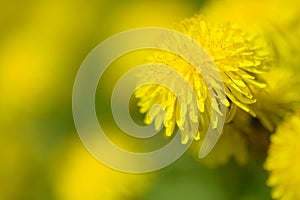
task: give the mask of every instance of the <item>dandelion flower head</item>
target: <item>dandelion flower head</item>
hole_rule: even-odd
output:
[[[201,15],[197,15],[186,19],[177,24],[175,24],[173,28],[191,38],[204,48],[216,65],[224,82],[226,97],[218,100],[209,98],[208,89],[202,77],[192,65],[177,55],[164,52],[156,52],[152,54],[150,60],[156,63],[162,63],[174,69],[184,77],[189,83],[196,94],[197,104],[196,108],[190,102],[190,96],[183,87],[180,94],[184,100],[184,105],[179,105],[177,98],[173,93],[163,86],[152,84],[142,86],[137,89],[134,96],[139,99],[138,105],[141,113],[146,113],[145,122],[147,124],[154,123],[157,130],[164,126],[166,135],[171,136],[176,126],[180,129],[182,138],[182,143],[186,143],[189,139],[193,139],[199,140],[202,133],[210,122],[211,115],[210,110],[213,109],[218,111],[220,102],[228,108],[227,115],[227,121],[233,118],[237,107],[255,116],[255,112],[249,106],[257,101],[252,92],[254,88],[261,89],[266,86],[264,82],[260,77],[260,74],[268,70],[269,55],[264,49],[264,43],[256,39],[256,36],[249,35],[234,25],[227,23],[216,23]],[[197,122],[199,122],[198,132],[192,136],[190,127]],[[158,104],[162,106],[163,110],[155,109],[150,109],[153,104]],[[160,76],[158,72],[148,73],[144,75]],[[197,108],[200,112],[200,116],[194,115]],[[171,81],[173,77],[160,77]],[[213,118],[214,123],[218,123],[218,118]],[[167,45],[163,42],[169,42],[163,40],[161,45]],[[212,82],[219,80],[211,80]]]
[[[299,189],[300,179],[300,161],[298,158],[300,151],[300,147],[298,143],[300,139],[300,117],[299,113],[298,113],[287,120],[280,125],[278,127],[275,134],[271,136],[271,144],[269,149],[268,156],[265,163],[265,167],[269,172],[269,177],[267,183],[269,186],[273,187],[271,194],[274,199],[289,200],[300,199],[300,193]]]

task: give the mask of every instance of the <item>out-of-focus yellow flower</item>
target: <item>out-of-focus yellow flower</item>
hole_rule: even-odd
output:
[[[300,102],[299,81],[299,77],[293,71],[288,68],[283,66],[272,68],[269,73],[264,76],[268,86],[264,91],[260,91],[256,92],[256,94],[258,101],[256,104],[252,105],[253,110],[255,111],[260,122],[268,131],[273,132],[281,121],[283,121],[286,116],[294,111],[299,106]]]
[[[226,99],[222,99],[218,102],[210,101],[208,97],[208,90],[203,80],[194,67],[180,57],[176,55],[164,53],[157,53],[152,57],[152,61],[165,64],[171,67],[180,73],[189,83],[195,92],[197,100],[197,108],[194,108],[189,101],[189,94],[183,89],[181,94],[186,104],[180,105],[173,93],[162,86],[156,85],[146,85],[137,89],[135,96],[140,99],[139,105],[141,113],[146,113],[145,123],[149,124],[153,121],[155,121],[156,130],[160,128],[162,124],[166,127],[166,135],[171,137],[176,123],[182,133],[182,142],[185,143],[190,139],[190,128],[192,123],[200,122],[198,133],[193,136],[196,140],[200,139],[200,132],[209,124],[210,118],[210,107],[219,112],[218,103],[221,103],[228,107],[229,112],[228,117],[228,121],[233,118],[237,106],[255,117],[255,114],[249,105],[255,103],[256,99],[252,92],[253,88],[257,88],[261,89],[265,87],[265,83],[259,78],[260,74],[267,70],[269,59],[267,51],[265,51],[263,41],[254,39],[254,37],[248,35],[240,29],[233,25],[228,23],[224,24],[215,23],[200,15],[194,17],[188,18],[175,25],[174,29],[183,33],[195,40],[206,50],[219,69],[225,85]],[[160,104],[164,109],[166,113],[164,117],[159,110],[149,108],[155,104]],[[196,109],[200,110],[200,120],[195,113]],[[151,76],[157,76],[155,72]]]
[[[257,116],[261,122],[269,131],[273,132],[278,124],[290,113],[295,111],[300,104],[300,90],[299,85],[300,77],[298,72],[300,61],[299,57],[300,51],[299,47],[300,43],[298,39],[300,36],[300,15],[293,15],[294,18],[280,23],[274,23],[265,30],[265,34],[269,40],[273,48],[274,56],[274,67],[271,68],[270,72],[263,75],[268,85],[266,90],[257,92],[258,103],[252,106],[257,114]]]
[[[98,161],[83,147],[81,143],[76,143],[76,145],[71,146],[69,153],[68,151],[54,184],[56,188],[58,199],[65,200],[99,199],[112,200],[120,200],[136,198],[139,199],[140,196],[144,194],[149,186],[152,175],[150,174],[132,174],[120,172],[110,168],[104,165]]]
[[[275,60],[276,58],[276,63],[284,68],[292,69],[297,71],[299,68],[300,59],[299,58],[300,50],[299,46],[300,44],[299,40],[300,34],[300,16],[299,12],[290,19],[283,22],[273,22],[272,25],[266,28],[265,33],[273,47],[274,55]]]
[[[268,156],[265,163],[265,167],[270,173],[267,183],[269,186],[273,187],[272,194],[273,199],[287,200],[291,200],[300,199],[300,192],[299,188],[300,182],[300,162],[298,158],[300,151],[299,141],[300,139],[300,117],[299,113],[286,120],[277,129],[275,134],[271,138],[271,144],[269,149]]]
[[[210,0],[206,5],[203,9],[202,9],[204,13],[210,14],[213,18],[222,20],[235,22],[240,24],[244,28],[248,30],[256,29],[261,30],[268,26],[270,22],[283,22],[290,19],[294,17],[295,14],[299,12],[300,4],[298,0],[292,0],[287,2],[279,0],[263,0],[265,1],[257,0],[251,0],[253,1],[245,0]]]

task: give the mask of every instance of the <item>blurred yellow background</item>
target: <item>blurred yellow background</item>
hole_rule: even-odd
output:
[[[135,198],[141,195],[147,184],[146,175],[137,177],[108,169],[96,161],[81,145],[72,121],[71,102],[72,88],[76,73],[85,57],[96,45],[106,38],[118,32],[137,27],[154,26],[166,27],[172,23],[190,15],[199,9],[199,3],[179,1],[111,1],[107,0],[91,1],[76,0],[50,1],[30,1],[0,1],[0,125],[0,196],[0,200],[29,199],[113,199]]]

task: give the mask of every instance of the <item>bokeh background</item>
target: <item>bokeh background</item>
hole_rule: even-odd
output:
[[[247,2],[230,0],[174,0],[150,1],[132,0],[128,1],[106,0],[29,0],[25,1],[17,0],[8,1],[0,0],[0,200],[72,200],[76,199],[105,200],[159,200],[168,199],[179,200],[183,199],[190,200],[198,199],[211,200],[239,199],[244,200],[270,199],[270,189],[266,186],[267,174],[262,166],[262,158],[250,154],[247,164],[242,165],[231,159],[226,163],[212,167],[201,162],[189,154],[186,154],[172,165],[156,172],[138,175],[122,173],[108,168],[95,160],[82,145],[76,132],[72,116],[72,90],[75,77],[82,61],[93,48],[102,41],[112,35],[128,29],[148,26],[169,27],[175,22],[202,12],[215,17],[232,20],[249,29],[267,20],[289,18],[292,12],[289,8],[292,4],[281,6],[280,1],[251,1]],[[111,123],[109,108],[101,98],[109,95],[110,79],[114,80],[125,67],[119,63],[104,80],[107,89],[98,94],[97,106],[105,125],[115,133],[120,131]],[[134,63],[130,57],[126,63]]]

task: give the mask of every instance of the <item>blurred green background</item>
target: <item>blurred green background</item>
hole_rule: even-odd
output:
[[[0,0],[0,139],[0,200],[63,200],[86,199],[96,200],[133,199],[157,200],[168,199],[180,199],[192,200],[196,199],[213,200],[238,199],[242,200],[259,199],[270,199],[269,190],[265,184],[267,176],[261,166],[261,161],[255,158],[250,158],[250,163],[245,166],[239,166],[233,160],[223,166],[210,168],[200,163],[189,155],[185,155],[169,167],[156,172],[140,175],[132,175],[114,171],[97,162],[83,147],[76,132],[72,116],[72,90],[74,79],[82,61],[93,48],[102,41],[112,35],[131,28],[150,26],[169,27],[172,23],[193,15],[213,1],[181,0],[144,1],[136,0],[127,1],[107,0],[51,0],[40,1],[36,0],[20,1],[10,1]],[[104,118],[109,107],[103,107],[100,100],[96,106],[104,108]]]

